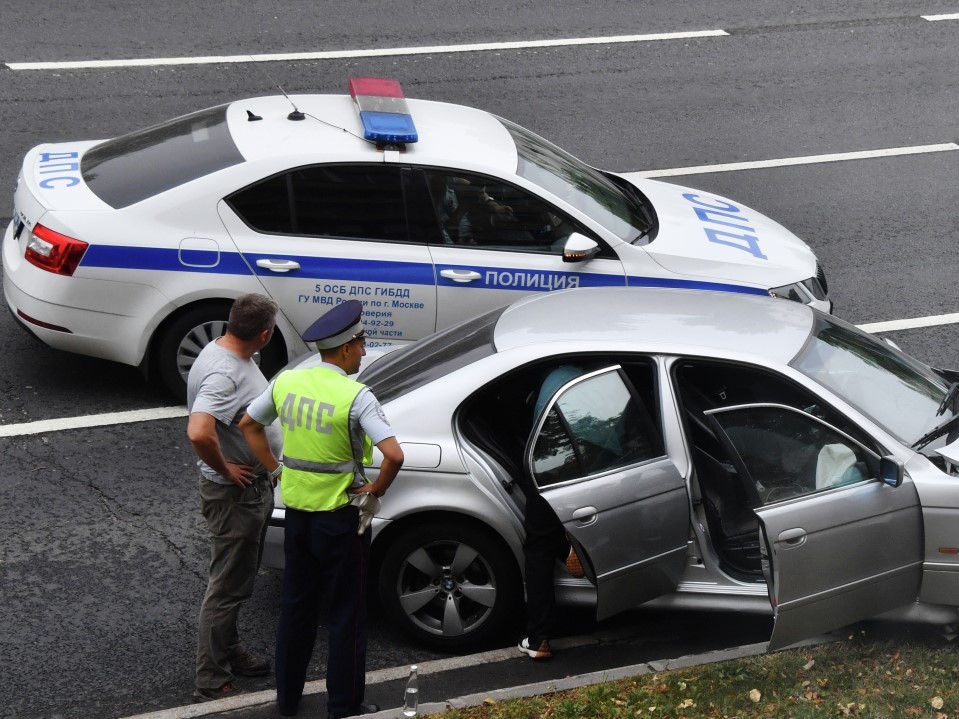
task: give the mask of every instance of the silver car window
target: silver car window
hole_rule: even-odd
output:
[[[802,351],[791,363],[795,368],[836,393],[905,443],[910,444],[951,415],[937,416],[937,411],[948,390],[948,383],[925,366],[885,343],[824,316],[818,316],[813,334]]]
[[[661,441],[653,429],[648,416],[616,367],[572,381],[554,400],[548,410],[532,446],[531,473],[536,484],[541,487],[602,473],[661,456],[663,451]]]
[[[710,410],[706,414],[717,421],[740,459],[757,494],[763,505],[827,490],[875,478],[878,472],[878,457],[855,441],[815,417],[795,408],[772,405],[751,405]]]

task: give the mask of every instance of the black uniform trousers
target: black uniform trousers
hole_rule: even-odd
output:
[[[554,576],[557,559],[564,559],[569,551],[569,544],[563,527],[552,507],[538,493],[528,492],[524,518],[526,537],[524,544],[527,615],[527,635],[530,645],[536,649],[542,641],[552,639],[555,619],[555,597]]]
[[[318,624],[321,620],[328,629],[329,639],[327,665],[328,710],[331,714],[350,715],[357,713],[364,699],[367,637],[366,587],[370,531],[358,536],[358,512],[355,506],[347,505],[334,511],[308,512],[287,508],[285,518],[285,570],[276,648],[277,702],[283,710],[294,710],[300,702],[316,638]]]

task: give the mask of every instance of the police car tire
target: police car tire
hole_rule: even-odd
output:
[[[499,639],[522,612],[519,570],[511,552],[491,531],[462,518],[426,522],[415,520],[388,538],[386,550],[378,567],[378,591],[381,607],[391,624],[422,645],[441,651],[459,653],[489,646]],[[463,545],[477,551],[477,557],[462,576],[453,580],[461,579],[496,587],[493,607],[485,608],[470,602],[464,595],[459,598],[464,630],[462,634],[451,636],[442,634],[440,619],[445,611],[446,593],[440,591],[431,603],[410,615],[402,606],[401,597],[404,593],[426,587],[427,581],[408,561],[413,554],[423,550],[434,559],[449,558]]]
[[[180,372],[178,365],[178,355],[187,338],[199,328],[212,325],[198,335],[210,340],[216,339],[225,329],[232,303],[225,301],[210,303],[193,307],[169,320],[162,329],[155,346],[153,361],[155,370],[164,386],[176,397],[182,401],[186,401],[186,379]],[[286,363],[285,343],[277,329],[268,345],[261,350],[257,359],[261,370],[268,379]],[[193,355],[197,351],[194,343],[190,341],[191,348],[187,354]]]

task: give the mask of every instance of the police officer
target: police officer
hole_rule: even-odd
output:
[[[403,453],[382,409],[369,388],[347,377],[357,372],[365,350],[361,302],[352,300],[334,307],[303,333],[303,340],[316,343],[322,362],[308,368],[283,371],[263,394],[250,404],[240,427],[259,461],[280,481],[282,498],[285,505],[285,570],[276,652],[277,703],[282,716],[296,715],[316,637],[320,605],[326,607],[325,623],[329,631],[327,671],[328,714],[331,719],[378,711],[378,706],[364,703],[367,634],[366,625],[366,598],[369,533],[358,534],[358,508],[350,503],[351,496],[367,492],[379,497],[385,493],[403,463]],[[283,434],[283,464],[279,462],[266,441],[265,428],[278,416]],[[376,482],[366,482],[362,467],[370,463],[374,444],[384,457]]]

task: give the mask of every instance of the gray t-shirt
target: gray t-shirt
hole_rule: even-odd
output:
[[[261,473],[265,470],[257,461],[239,429],[239,424],[249,403],[267,387],[267,381],[253,360],[246,360],[212,341],[199,354],[190,371],[187,384],[187,405],[190,412],[203,412],[215,418],[217,435],[223,456],[228,462],[250,465],[255,473]],[[279,426],[275,423],[266,426],[267,438],[274,453],[279,457],[282,449],[282,436]],[[230,484],[229,480],[224,478],[198,458],[197,465],[203,477],[218,484]]]

